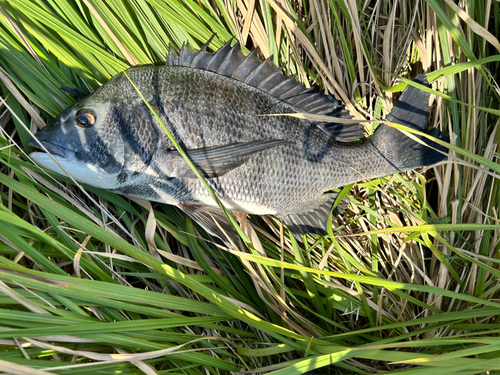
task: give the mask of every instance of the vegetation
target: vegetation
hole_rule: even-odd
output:
[[[5,373],[28,374],[144,373],[151,374],[221,374],[240,373],[301,374],[318,369],[323,374],[368,374],[388,372],[408,374],[473,374],[500,372],[500,253],[498,133],[499,121],[500,2],[489,0],[307,0],[289,3],[283,0],[107,0],[0,0],[0,89],[2,93],[0,121],[0,370]],[[75,100],[60,89],[61,85],[90,91],[132,65],[163,64],[169,47],[177,51],[184,42],[195,51],[215,33],[211,48],[216,49],[233,36],[249,49],[258,48],[263,59],[272,54],[288,75],[296,75],[307,85],[315,84],[343,100],[355,118],[374,121],[385,117],[410,77],[426,71],[433,82],[432,124],[451,136],[450,157],[432,169],[413,171],[346,187],[339,193],[350,200],[349,208],[324,237],[309,237],[299,244],[275,218],[239,216],[239,226],[248,238],[232,250],[217,244],[185,215],[173,207],[124,197],[72,182],[39,169],[28,159],[30,135]],[[369,122],[367,133],[377,124]]]

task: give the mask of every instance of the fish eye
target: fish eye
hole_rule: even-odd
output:
[[[77,112],[75,116],[75,121],[78,126],[84,128],[89,127],[95,124],[96,118],[95,112],[90,109],[82,109]]]

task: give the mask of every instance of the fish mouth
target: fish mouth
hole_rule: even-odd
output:
[[[71,159],[75,152],[68,149],[59,145],[38,139],[38,142],[33,136],[29,141],[28,145],[37,149],[44,153],[47,153],[67,159]],[[42,145],[46,148],[44,150],[41,145]]]

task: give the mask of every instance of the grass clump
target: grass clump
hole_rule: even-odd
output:
[[[500,20],[499,3],[492,0],[460,2],[445,0],[365,2],[342,0],[292,2],[268,1],[69,1],[0,0],[0,76],[1,80],[0,149],[0,369],[8,373],[92,373],[101,372],[186,374],[265,373],[279,374],[326,373],[408,373],[473,374],[499,371],[499,218],[498,79]],[[309,86],[314,83],[343,101],[357,119],[381,120],[389,112],[408,78],[427,71],[433,84],[432,124],[451,136],[450,157],[431,170],[412,171],[345,187],[339,194],[350,199],[349,209],[324,237],[308,237],[300,244],[274,218],[238,216],[240,226],[250,242],[236,250],[218,246],[185,215],[169,206],[128,199],[96,188],[75,186],[70,179],[45,173],[27,159],[29,135],[74,101],[60,89],[61,85],[91,90],[130,66],[163,63],[169,47],[178,50],[184,42],[193,50],[197,49],[215,32],[211,48],[218,48],[233,35],[248,49],[259,47],[262,58],[273,54],[275,62]]]

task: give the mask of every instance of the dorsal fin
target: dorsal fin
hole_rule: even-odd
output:
[[[257,49],[253,50],[248,56],[243,55],[239,42],[231,48],[232,39],[214,53],[207,52],[208,47],[213,39],[213,36],[197,53],[190,51],[183,45],[178,55],[170,49],[167,57],[166,64],[172,66],[179,66],[210,71],[223,76],[243,82],[264,92],[297,108],[297,112],[305,112],[314,114],[327,115],[348,119],[352,118],[342,104],[331,96],[308,89],[296,81],[295,77],[288,77],[281,73],[282,69],[274,66],[271,57],[262,62],[257,56]],[[317,124],[322,130],[328,132],[336,141],[350,142],[362,138],[364,134],[364,128],[358,123],[350,124],[332,123]]]
[[[83,98],[89,94],[77,88],[71,88],[66,86],[62,86],[59,88],[67,94],[73,97],[74,99],[79,100]]]

